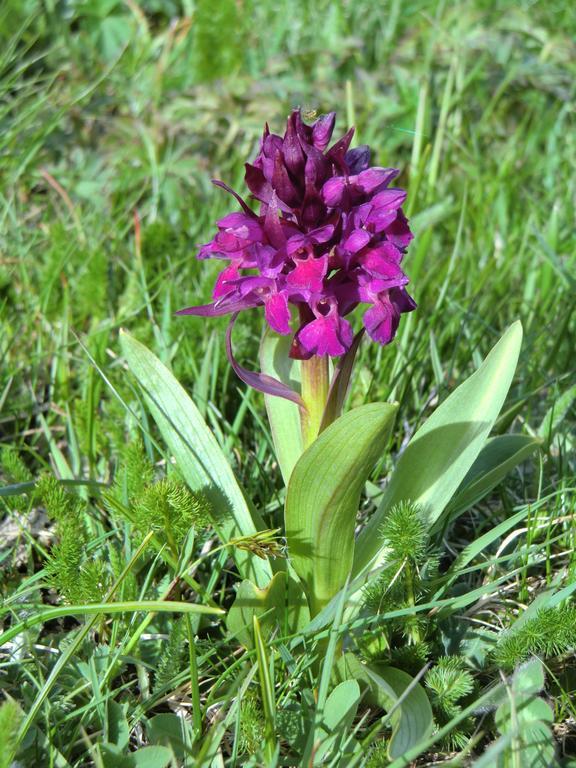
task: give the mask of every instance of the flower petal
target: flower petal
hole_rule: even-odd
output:
[[[232,263],[219,274],[214,287],[213,294],[214,300],[219,299],[233,291],[234,287],[230,285],[230,281],[238,279],[240,275],[237,264]]]
[[[286,284],[292,288],[308,291],[312,293],[320,293],[323,288],[323,281],[327,272],[328,264],[328,259],[326,255],[319,257],[315,257],[310,251],[305,258],[298,258],[294,259],[295,268],[286,275]]]
[[[400,210],[392,224],[386,227],[386,235],[389,240],[400,248],[407,248],[414,237],[409,227],[408,220],[401,210]]]
[[[345,353],[353,343],[353,332],[350,323],[338,315],[336,308],[326,316],[320,316],[300,329],[298,333],[298,340],[305,349],[313,354],[320,356],[339,356]]]
[[[280,381],[266,374],[251,372],[240,365],[234,357],[232,347],[232,330],[238,314],[234,314],[231,319],[226,332],[226,350],[228,359],[237,376],[249,386],[266,394],[281,397],[289,400],[303,407],[303,402],[299,394]]]
[[[277,198],[290,207],[297,207],[301,201],[301,196],[291,180],[283,160],[282,154],[278,152],[275,157],[272,181],[273,194],[277,195]]]
[[[346,171],[345,156],[348,151],[351,142],[355,131],[355,127],[351,127],[328,151],[326,155],[328,158],[334,162],[344,171]]]
[[[364,324],[371,338],[383,345],[388,344],[395,336],[402,313],[413,311],[416,307],[415,302],[403,288],[394,288],[388,293],[380,294],[378,301],[365,313],[363,318]]]
[[[206,317],[217,317],[257,306],[257,302],[251,302],[241,299],[242,300],[216,302],[209,304],[190,307],[177,311],[175,315],[190,315]]]
[[[328,180],[323,186],[321,192],[321,197],[326,205],[333,208],[337,206],[341,203],[344,196],[345,190],[348,184],[346,177],[342,176],[337,176]]]
[[[283,292],[271,293],[265,301],[265,317],[268,323],[273,330],[282,335],[287,335],[291,333],[290,322],[290,312],[287,297]]]
[[[312,127],[312,141],[314,146],[318,149],[322,151],[326,148],[331,138],[334,128],[336,116],[336,112],[331,112],[325,115],[321,115],[315,122]]]
[[[360,266],[371,275],[382,280],[389,281],[394,281],[394,284],[400,286],[408,283],[408,279],[404,274],[399,265],[403,254],[391,243],[385,241],[378,246],[363,253],[360,260]]]
[[[346,239],[343,244],[343,248],[351,253],[356,253],[366,246],[371,241],[371,234],[365,230],[361,229],[356,229]]]
[[[354,186],[366,194],[369,194],[391,181],[399,174],[398,170],[390,168],[372,167],[362,171],[356,177],[351,177],[351,182],[353,178]]]
[[[236,193],[233,189],[223,182],[216,179],[212,179],[212,184],[218,187],[223,189],[232,195],[238,202],[241,206],[244,211],[249,215],[256,217],[256,215],[250,208],[238,193]]]
[[[370,158],[370,148],[366,145],[362,145],[348,151],[345,156],[345,162],[348,168],[348,172],[352,175],[357,174],[369,167]]]

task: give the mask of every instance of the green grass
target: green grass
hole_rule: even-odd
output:
[[[575,419],[576,273],[574,207],[576,197],[575,52],[576,21],[570,2],[367,2],[221,0],[63,3],[6,0],[0,12],[0,384],[2,623],[12,635],[0,652],[0,685],[9,704],[0,710],[0,754],[13,742],[22,766],[137,766],[136,748],[158,744],[157,765],[272,765],[276,735],[299,730],[295,709],[314,713],[315,691],[326,693],[317,662],[327,637],[276,638],[257,652],[243,652],[216,616],[151,610],[146,605],[165,600],[228,609],[238,579],[227,550],[218,549],[212,530],[196,521],[190,534],[170,543],[160,528],[147,543],[135,517],[146,466],[159,484],[170,469],[170,458],[125,369],[117,336],[121,326],[150,347],[190,392],[269,528],[279,527],[283,498],[261,396],[244,388],[227,366],[223,338],[226,321],[175,317],[175,309],[208,300],[218,265],[195,260],[196,245],[210,239],[215,219],[232,207],[225,194],[209,184],[213,176],[241,188],[244,161],[254,155],[265,120],[279,131],[291,106],[338,111],[341,132],[354,120],[360,142],[372,145],[377,163],[399,167],[416,236],[405,262],[419,310],[405,319],[394,345],[361,347],[350,403],[395,399],[401,404],[389,454],[372,475],[375,484],[387,473],[393,457],[436,404],[468,376],[512,320],[521,319],[526,333],[516,378],[498,429],[542,436],[543,449],[447,531],[437,553],[444,574],[465,547],[516,514],[519,520],[453,574],[468,627],[475,691],[460,707],[464,713],[498,676],[483,657],[494,658],[494,642],[545,589],[575,584]],[[133,606],[121,614],[74,612],[53,559],[65,526],[45,493],[30,484],[51,475],[63,480],[74,536],[69,537],[91,612],[110,598]],[[575,668],[571,647],[545,657],[558,732],[567,732],[558,755],[573,754]],[[472,727],[444,731],[451,718],[438,716],[440,749],[480,753],[496,732],[472,707]],[[389,727],[362,703],[351,730],[375,761]],[[235,343],[241,361],[255,367],[262,319],[255,311],[236,324]],[[453,613],[430,630],[432,666],[451,640]],[[366,645],[373,654],[384,626],[399,619],[382,614]],[[515,665],[510,642],[495,653],[506,673]],[[455,600],[453,592],[435,594],[427,584],[424,604]],[[424,662],[404,656],[402,662],[415,675]],[[38,613],[44,624],[25,621]]]

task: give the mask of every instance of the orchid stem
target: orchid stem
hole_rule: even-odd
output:
[[[305,448],[309,446],[318,436],[329,392],[329,357],[314,356],[301,362],[301,393],[304,406],[301,410],[302,433]]]

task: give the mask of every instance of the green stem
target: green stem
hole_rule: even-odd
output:
[[[315,440],[318,435],[328,396],[329,386],[329,357],[314,356],[301,362],[301,392],[304,405],[301,411],[302,434],[305,448]]]
[[[416,605],[414,584],[412,566],[408,561],[405,568],[405,580],[407,599],[409,605],[414,606]],[[418,626],[416,616],[409,617],[416,622],[409,632],[411,639],[414,644],[419,644],[422,640]]]

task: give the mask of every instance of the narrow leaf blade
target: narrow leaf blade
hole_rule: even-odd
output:
[[[202,490],[211,501],[215,511],[213,523],[222,541],[226,542],[234,537],[251,535],[264,527],[257,513],[249,507],[227,459],[194,403],[173,375],[151,351],[123,330],[120,337],[121,347],[129,366],[144,394],[145,401],[169,449],[174,456],[181,473],[192,490]],[[243,576],[251,579],[260,586],[265,586],[273,575],[269,562],[237,548],[234,555]]]
[[[450,517],[454,518],[480,500],[499,484],[504,479],[508,473],[527,458],[541,445],[541,441],[530,436],[512,434],[494,437],[489,439],[463,481],[459,489],[450,504]]]

